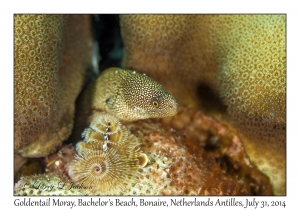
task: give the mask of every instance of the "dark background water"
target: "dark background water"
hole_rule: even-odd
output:
[[[99,62],[99,70],[101,71],[109,67],[121,67],[121,63],[123,55],[123,50],[124,44],[121,36],[119,16],[118,14],[100,14],[96,15],[92,15],[93,17],[94,39],[98,42],[100,59]]]

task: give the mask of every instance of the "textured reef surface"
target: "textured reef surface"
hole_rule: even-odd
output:
[[[173,117],[132,122],[123,125],[114,117],[106,115],[100,117],[89,126],[83,133],[84,140],[76,144],[76,151],[71,145],[66,145],[57,153],[46,159],[43,164],[46,165],[46,174],[37,176],[24,176],[15,186],[15,195],[82,195],[86,194],[115,195],[272,195],[272,187],[268,178],[259,171],[250,161],[244,150],[242,143],[237,135],[227,126],[218,122],[214,119],[193,108],[180,107],[178,114]],[[60,182],[67,183],[62,189],[34,189],[34,181],[58,186]],[[106,133],[109,140],[105,140]],[[79,185],[83,188],[75,188]],[[68,191],[71,187],[72,191]]]
[[[91,33],[90,16],[86,15],[15,15],[14,18],[14,121],[14,146],[15,152],[25,157],[44,157],[54,152],[70,134],[73,126],[73,121],[75,109],[75,101],[83,86],[85,76],[87,69],[91,66],[92,56],[93,42]]]
[[[75,101],[82,90],[88,90],[84,84],[94,62],[91,17],[87,15],[15,15],[14,24],[15,29],[14,76],[14,105],[15,195],[83,195],[87,194],[118,195],[286,195],[286,171],[286,98],[285,15],[121,15],[120,20],[124,46],[123,67],[145,73],[157,82],[180,103],[176,116],[158,119],[149,119],[130,122],[116,118],[113,112],[108,115],[98,114],[80,129],[74,128],[74,117],[84,109],[75,107]],[[82,138],[77,138],[72,142],[63,143],[75,132],[82,133]],[[56,185],[51,189],[40,189],[34,184],[38,182],[47,186]],[[111,86],[119,81],[100,81],[98,85]],[[92,104],[97,104],[101,96],[88,98]],[[159,98],[155,97],[151,102],[154,107],[159,105]],[[105,104],[115,108],[115,104],[105,100]],[[139,83],[132,81],[128,87],[132,88]],[[142,110],[137,107],[129,112]],[[129,99],[131,105],[138,103]]]
[[[236,129],[240,136],[250,159],[266,174],[270,177],[273,184],[275,194],[285,195],[286,173],[286,26],[286,15],[121,15],[121,28],[125,46],[124,67],[144,72],[163,85],[165,89],[173,95],[180,104],[199,108],[212,116]]]

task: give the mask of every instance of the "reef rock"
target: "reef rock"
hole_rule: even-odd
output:
[[[244,150],[243,146],[237,134],[227,126],[218,122],[214,119],[193,108],[179,107],[179,112],[176,116],[168,118],[142,120],[121,125],[111,117],[104,117],[113,121],[102,121],[104,118],[91,126],[83,132],[84,140],[75,146],[80,156],[73,156],[71,150],[65,153],[70,161],[69,163],[57,159],[60,164],[47,165],[46,174],[22,178],[16,185],[14,194],[29,194],[33,196],[35,192],[60,195],[66,192],[54,189],[50,192],[43,192],[37,191],[28,186],[24,189],[19,187],[24,181],[36,179],[36,181],[46,182],[43,178],[51,175],[50,182],[57,182],[68,179],[68,187],[73,183],[85,182],[86,188],[74,190],[74,195],[80,194],[123,195],[272,195],[272,187],[268,178],[257,169],[250,161]],[[112,183],[103,189],[99,184],[93,189],[87,188],[102,182]],[[118,168],[119,173],[113,175],[108,171],[113,171]],[[117,154],[111,155],[110,149],[114,149]],[[108,122],[112,123],[110,129],[106,129]],[[120,187],[120,180],[126,180]],[[119,160],[123,161],[124,165],[119,165]],[[59,170],[54,165],[58,165],[63,170]],[[101,132],[94,132],[100,128]],[[52,162],[53,157],[47,160]]]
[[[263,172],[269,176],[274,187],[274,193],[278,195],[285,195],[286,173],[286,42],[286,15],[121,15],[121,26],[125,47],[124,67],[144,72],[164,86],[166,90],[176,98],[180,104],[199,108],[209,114],[228,124],[239,132],[247,152],[251,159]]]

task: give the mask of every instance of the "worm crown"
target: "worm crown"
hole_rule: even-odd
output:
[[[118,121],[118,119],[110,115],[102,115],[90,124],[89,128],[85,129],[82,134],[83,141],[77,143],[76,148],[78,155],[76,155],[75,160],[70,163],[69,174],[72,180],[87,189],[89,189],[90,194],[116,194],[126,188],[126,184],[137,177],[138,173],[138,168],[146,166],[148,160],[146,154],[139,151],[140,142],[135,136],[131,134],[127,128]]]

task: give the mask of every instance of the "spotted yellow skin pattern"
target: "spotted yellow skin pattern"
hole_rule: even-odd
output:
[[[79,100],[79,106],[75,120],[75,130],[78,133],[73,135],[78,139],[80,137],[79,133],[101,114],[108,113],[114,116],[122,122],[134,121],[143,119],[156,118],[160,118],[174,116],[177,112],[178,103],[176,102],[175,98],[164,90],[161,85],[146,75],[132,70],[128,70],[112,67],[103,71],[97,79],[88,86]]]
[[[86,104],[90,109],[104,111],[113,115],[123,121],[133,121],[141,119],[156,118],[174,116],[177,112],[177,103],[173,96],[163,90],[159,84],[144,74],[141,74],[135,71],[116,68],[109,68],[104,71],[96,81],[92,83],[88,89],[85,99]],[[158,103],[157,107],[151,103],[156,99]]]

